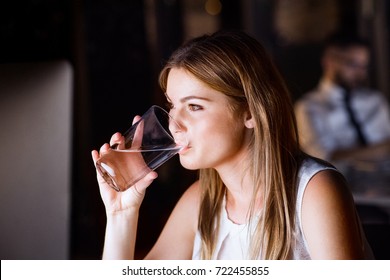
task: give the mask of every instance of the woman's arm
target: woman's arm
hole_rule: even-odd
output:
[[[135,244],[137,227],[138,219],[138,208],[133,210],[129,210],[124,213],[111,214],[107,214],[107,220],[105,236],[105,240],[102,259],[109,259],[130,260],[134,259]]]
[[[103,259],[133,259],[134,255],[135,243],[138,219],[138,213],[145,194],[145,190],[157,176],[157,173],[152,171],[134,185],[124,192],[117,192],[109,186],[97,171],[97,179],[101,196],[106,210],[107,222],[104,248],[103,253]],[[120,133],[116,133],[111,137],[110,144],[104,144],[99,151],[92,150],[92,158],[95,165],[101,154],[106,153],[113,143],[119,143],[119,146],[124,145],[124,138]]]
[[[197,229],[200,198],[199,183],[195,182],[182,196],[175,207],[157,241],[145,259],[191,259],[195,234]]]
[[[363,247],[363,241],[359,227],[359,223],[352,196],[342,175],[335,171],[331,170],[318,172],[309,182],[304,194],[302,208],[302,221],[304,234],[308,244],[310,254],[313,259],[360,259],[364,258]]]

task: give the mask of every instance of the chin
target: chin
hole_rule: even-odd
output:
[[[183,160],[180,157],[180,163],[185,169],[190,170],[197,170],[201,168],[197,165],[187,161]]]
[[[199,162],[191,160],[190,157],[187,157],[180,155],[180,163],[185,169],[192,170],[196,170],[200,169],[205,168],[202,164],[199,164]]]

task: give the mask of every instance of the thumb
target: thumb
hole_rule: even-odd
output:
[[[144,194],[146,189],[158,176],[158,174],[154,171],[149,172],[147,175],[134,185],[135,190],[140,194]]]

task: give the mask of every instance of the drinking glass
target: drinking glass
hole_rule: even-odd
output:
[[[135,123],[123,134],[124,138],[124,143],[114,143],[107,151],[102,153],[99,159],[96,163],[96,167],[98,171],[107,183],[110,186],[117,191],[125,191],[136,183],[150,172],[156,169],[175,155],[188,144],[183,132],[178,124],[165,110],[158,106],[154,105],[147,112],[143,114],[140,120]]]

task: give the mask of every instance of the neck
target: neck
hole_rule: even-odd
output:
[[[237,161],[236,164],[227,165],[222,168],[218,168],[217,170],[223,182],[227,189],[226,198],[226,209],[228,213],[229,219],[236,223],[241,224],[246,223],[248,219],[250,208],[251,203],[253,195],[253,188],[254,190],[253,181],[246,163],[249,161],[241,160],[243,161]],[[256,207],[255,211],[259,210],[260,206],[260,196],[259,194],[255,201]]]

